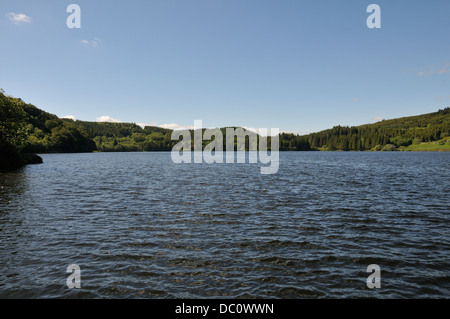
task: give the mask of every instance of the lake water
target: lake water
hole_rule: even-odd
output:
[[[28,166],[14,173],[0,173],[0,298],[324,298],[449,298],[450,291],[450,153],[415,152],[286,152],[281,154],[278,174],[260,175],[260,164],[173,164],[169,153],[129,153],[43,154],[44,164]],[[69,289],[66,284],[69,264],[77,264],[81,269],[81,289]],[[366,282],[368,276],[367,267],[375,263],[381,268],[381,288],[368,289]]]

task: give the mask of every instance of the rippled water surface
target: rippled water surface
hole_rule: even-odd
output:
[[[7,298],[276,298],[448,298],[450,294],[450,153],[295,152],[280,154],[280,168],[276,175],[260,175],[260,164],[173,164],[169,153],[43,154],[44,164],[29,166],[15,173],[0,173],[0,298]],[[68,289],[66,267],[75,263],[81,267],[81,289]],[[381,267],[381,288],[369,289],[366,284],[367,268],[372,263]]]

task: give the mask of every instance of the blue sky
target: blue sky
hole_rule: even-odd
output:
[[[128,122],[168,125],[192,126],[196,119],[202,120],[205,127],[237,125],[258,128],[273,128],[301,133],[319,131],[337,125],[359,125],[385,119],[433,112],[450,105],[450,0],[382,1],[336,0],[149,0],[143,1],[65,0],[1,0],[0,5],[0,87],[8,93],[60,117],[70,115],[81,120],[113,119]],[[81,29],[70,29],[66,26],[67,6],[73,2],[81,7]],[[381,8],[381,29],[368,29],[366,6],[376,2]]]

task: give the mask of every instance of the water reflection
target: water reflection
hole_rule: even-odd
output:
[[[25,168],[23,168],[13,172],[0,172],[0,230],[4,235],[6,231],[16,233],[19,226],[23,223],[22,209],[20,209],[24,203],[22,196],[27,191],[27,183],[26,179]],[[18,227],[12,226],[4,226],[8,223],[13,223]]]

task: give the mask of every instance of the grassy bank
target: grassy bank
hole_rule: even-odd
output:
[[[405,151],[450,151],[450,138],[446,138],[441,140],[432,142],[421,143],[417,144],[412,144],[406,147],[402,146],[398,150]]]

